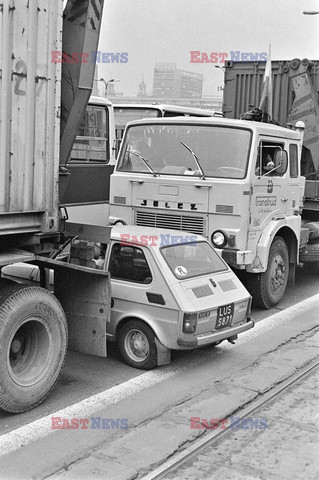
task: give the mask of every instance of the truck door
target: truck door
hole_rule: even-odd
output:
[[[111,163],[110,134],[110,112],[107,106],[102,105],[89,104],[83,117],[82,122],[67,164],[67,168],[70,174],[66,188],[60,199],[61,203],[68,205],[90,205],[109,201],[109,196],[110,176],[113,172],[114,167]]]
[[[287,161],[284,151],[284,143],[261,140],[258,147],[257,159],[252,184],[250,230],[260,230],[264,229],[271,219],[276,219],[285,218],[288,213],[289,196],[288,194],[289,188],[288,184]],[[285,158],[285,160],[279,168],[278,164],[278,158]]]

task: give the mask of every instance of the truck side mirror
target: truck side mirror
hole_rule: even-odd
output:
[[[282,175],[286,172],[288,164],[288,160],[287,151],[283,150],[277,150],[274,157],[274,161],[276,172],[278,175]]]

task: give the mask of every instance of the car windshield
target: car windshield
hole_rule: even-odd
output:
[[[205,240],[200,242],[193,242],[182,244],[167,246],[160,249],[162,255],[176,278],[181,279],[185,279],[201,275],[211,274],[222,271],[227,271],[228,267],[213,248]]]
[[[251,140],[251,133],[248,129],[217,125],[147,124],[147,125],[133,126],[128,129],[118,163],[117,170],[121,171],[162,174],[203,176],[240,179],[245,177],[246,173]],[[201,168],[197,167],[199,162]]]

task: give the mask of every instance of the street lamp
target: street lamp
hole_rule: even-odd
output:
[[[225,68],[221,66],[217,65],[215,65],[215,68],[221,69],[224,73],[225,76]],[[217,86],[217,91],[223,91],[224,89],[224,87],[223,86],[219,86],[218,88]]]
[[[107,97],[107,94],[108,84],[111,83],[119,82],[119,80],[115,80],[114,78],[107,81],[105,79],[101,78],[100,77],[100,82],[101,80],[104,84],[105,88],[105,97]]]

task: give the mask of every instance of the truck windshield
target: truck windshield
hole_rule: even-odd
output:
[[[147,118],[154,118],[162,116],[160,110],[154,107],[153,109],[146,108],[126,107],[117,107],[115,104],[114,109],[115,122],[116,128],[122,128],[124,129],[127,123],[133,121],[140,119]]]
[[[163,247],[160,250],[165,260],[175,277],[179,279],[185,279],[201,275],[211,274],[222,271],[226,271],[229,269],[224,262],[213,248],[205,241],[193,242]]]
[[[184,125],[175,123],[170,125],[156,124],[150,124],[130,127],[127,132],[116,170],[140,173],[152,173],[145,163],[139,160],[137,154],[146,159],[149,166],[155,173],[173,175],[189,175],[198,176],[202,175],[191,151],[184,147],[184,143],[194,152],[199,161],[205,177],[215,177],[240,179],[245,177],[246,173],[251,140],[251,133],[248,129],[242,128],[226,127],[219,125]]]

